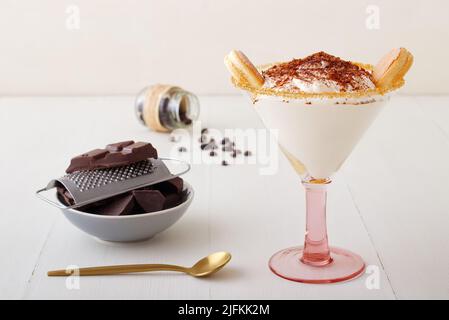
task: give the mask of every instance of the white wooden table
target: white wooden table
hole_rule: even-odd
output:
[[[0,98],[1,175],[0,240],[1,259],[0,298],[87,299],[230,299],[259,298],[314,299],[349,298],[364,299],[449,298],[449,97],[405,97],[397,96],[376,121],[337,176],[329,193],[328,218],[331,244],[350,249],[362,255],[372,271],[379,269],[380,283],[378,289],[366,284],[370,274],[346,283],[327,285],[306,285],[283,280],[273,275],[267,267],[267,260],[277,250],[291,245],[302,244],[304,228],[304,193],[297,177],[285,158],[280,154],[279,171],[273,175],[260,175],[258,165],[249,164],[229,166],[198,164],[185,177],[196,189],[196,198],[186,215],[174,226],[150,241],[130,244],[111,244],[101,243],[82,233],[64,219],[58,210],[38,200],[33,192],[63,172],[71,156],[106,143],[129,139],[151,141],[163,155],[173,147],[167,135],[149,132],[133,118],[133,97],[78,98]],[[74,265],[83,266],[132,263],[176,263],[188,265],[208,253],[225,249],[234,255],[231,264],[211,279],[196,279],[184,275],[167,273],[81,278],[79,289],[67,290],[65,278],[47,278],[46,270]],[[212,128],[262,128],[262,124],[250,106],[242,97],[201,97],[203,125]]]

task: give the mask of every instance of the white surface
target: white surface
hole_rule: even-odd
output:
[[[134,94],[146,85],[158,82],[174,83],[198,93],[209,94],[234,93],[233,87],[228,82],[229,76],[223,64],[223,56],[234,48],[243,50],[255,63],[266,63],[300,57],[322,50],[348,59],[374,63],[391,48],[405,46],[414,54],[416,59],[403,92],[414,93],[449,93],[447,83],[449,47],[449,20],[447,16],[449,5],[448,0],[414,0],[402,1],[380,0],[347,0],[343,1],[323,0],[166,0],[162,1],[154,0],[57,0],[2,0],[0,4],[0,95],[101,95]]]
[[[148,242],[129,244],[107,244],[98,242],[73,227],[56,209],[38,200],[33,192],[47,183],[49,179],[62,173],[72,155],[109,142],[126,139],[149,140],[164,154],[172,147],[166,135],[149,132],[134,119],[131,96],[114,98],[0,98],[0,134],[2,138],[1,172],[0,249],[2,253],[0,280],[0,298],[126,299],[199,298],[227,299],[234,298],[340,299],[449,298],[449,257],[447,251],[449,220],[449,198],[447,192],[447,182],[449,178],[449,97],[395,97],[378,118],[337,176],[329,194],[328,217],[330,243],[360,253],[368,264],[380,267],[380,289],[369,290],[365,285],[368,275],[346,283],[330,285],[306,285],[283,280],[273,275],[266,266],[269,258],[276,250],[303,242],[304,220],[304,194],[297,177],[285,158],[281,156],[279,173],[269,176],[259,175],[258,166],[249,164],[224,167],[212,165],[195,165],[186,178],[195,187],[196,197],[187,213],[175,226]],[[167,273],[81,278],[80,290],[67,290],[65,278],[47,278],[47,270],[73,265],[86,266],[131,263],[176,263],[189,265],[209,252],[227,250],[234,254],[231,264],[211,279],[195,279],[184,275]],[[238,127],[243,128],[262,127],[250,105],[241,97],[202,97],[201,102],[203,123],[210,128]]]

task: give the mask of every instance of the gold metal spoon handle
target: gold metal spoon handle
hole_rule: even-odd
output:
[[[65,269],[50,271],[46,274],[49,276],[68,276],[75,275],[84,276],[105,275],[109,275],[131,273],[147,272],[156,271],[168,271],[181,272],[188,273],[189,269],[184,267],[174,265],[162,264],[137,264],[133,265],[122,265],[110,266],[90,267],[77,269],[73,269],[63,270]]]

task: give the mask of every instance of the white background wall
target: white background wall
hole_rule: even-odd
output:
[[[198,93],[216,94],[235,92],[228,82],[228,75],[223,65],[223,56],[232,48],[242,49],[257,63],[261,63],[299,57],[321,50],[349,59],[373,63],[392,47],[404,46],[415,54],[415,64],[408,76],[407,93],[449,93],[448,77],[449,35],[449,1],[445,0],[343,0],[339,1],[311,0],[146,0],[0,0],[0,95],[76,95],[133,94],[146,84],[161,82],[177,84]],[[369,30],[366,26],[368,5],[376,5],[380,10],[380,29]],[[67,29],[67,24],[74,27],[70,5],[78,6],[80,19],[79,29]]]

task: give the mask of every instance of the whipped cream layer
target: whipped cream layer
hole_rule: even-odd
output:
[[[353,63],[328,54],[324,52],[319,52],[302,59],[294,59],[289,62],[278,64],[264,71],[263,76],[265,80],[264,87],[273,89],[289,91],[295,91],[311,93],[340,92],[348,92],[361,91],[375,88],[374,81],[370,72],[360,67]]]

